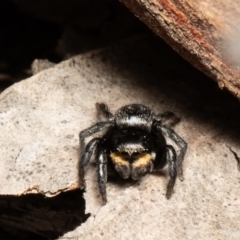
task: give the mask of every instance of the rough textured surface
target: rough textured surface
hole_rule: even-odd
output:
[[[239,20],[240,5],[237,1],[231,0],[226,1],[222,0],[213,1],[209,0],[201,0],[195,1],[183,0],[179,1],[173,0],[121,0],[127,7],[156,33],[159,35],[178,52],[193,65],[218,82],[219,87],[228,89],[234,95],[239,98],[240,94],[240,83],[239,79],[240,75],[239,66],[240,66],[239,57],[240,54],[239,45],[240,32],[239,27]]]
[[[44,60],[40,59],[36,59],[32,64],[31,68],[32,72],[32,75],[34,75],[42,71],[43,70],[53,67],[54,67],[55,64],[51,62],[46,59]]]
[[[146,176],[137,183],[119,181],[121,182],[108,182],[108,204],[102,207],[97,185],[94,164],[90,164],[86,176],[86,212],[91,214],[87,221],[75,230],[64,235],[61,239],[77,238],[82,239],[225,239],[238,239],[240,231],[238,221],[240,204],[238,190],[240,176],[234,156],[227,146],[236,151],[239,144],[239,104],[227,94],[219,91],[216,85],[210,82],[207,78],[184,61],[156,38],[137,37],[105,50],[78,56],[39,73],[31,78],[14,85],[0,95],[0,146],[1,154],[0,171],[0,195],[19,195],[37,192],[50,197],[77,187],[77,165],[79,153],[78,142],[78,132],[99,120],[95,106],[95,102],[106,102],[113,112],[126,103],[143,103],[158,113],[170,109],[183,119],[174,129],[190,144],[184,163],[184,182],[177,181],[171,200],[164,199],[168,177],[166,170]]]

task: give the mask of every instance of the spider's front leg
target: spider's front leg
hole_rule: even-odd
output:
[[[85,150],[85,139],[90,136],[98,132],[103,131],[107,129],[109,129],[114,126],[114,122],[100,122],[84,130],[79,133],[79,137],[81,150],[81,157],[84,154]]]
[[[107,202],[106,190],[107,174],[107,157],[106,150],[102,148],[102,147],[101,143],[98,148],[97,159],[97,166],[98,182],[100,193],[102,197],[103,202],[104,206]]]
[[[158,122],[161,122],[161,125],[168,126],[168,127],[172,127],[176,125],[176,124],[180,122],[180,118],[174,114],[174,113],[170,111],[166,111],[166,112],[156,115],[155,118]]]
[[[97,147],[101,140],[100,138],[94,138],[88,143],[83,154],[81,155],[79,163],[79,186],[84,185],[85,188],[85,180],[84,182],[85,171],[84,171],[86,166],[87,166],[90,160],[92,155]]]
[[[100,131],[105,131],[103,130],[109,129],[114,126],[114,123],[112,122],[100,122],[80,132],[79,136],[81,152],[80,154],[79,165],[79,181],[80,185],[83,184],[84,184],[84,169],[89,162],[92,155],[100,140],[99,138],[96,138],[92,140],[88,143],[86,147],[85,146],[85,142],[86,138]]]
[[[157,127],[163,134],[173,140],[177,145],[180,149],[180,153],[178,157],[177,158],[177,173],[178,177],[182,182],[183,178],[182,163],[187,150],[187,143],[173,130],[172,129],[165,126],[163,126],[159,124]]]
[[[96,106],[99,111],[104,114],[104,115],[108,120],[112,120],[114,119],[114,115],[108,110],[108,106],[106,104],[102,103],[96,103]]]
[[[170,179],[167,186],[166,198],[169,199],[171,197],[175,183],[177,175],[176,157],[176,153],[174,149],[171,145],[167,145],[166,148],[167,152],[166,154],[169,170]]]

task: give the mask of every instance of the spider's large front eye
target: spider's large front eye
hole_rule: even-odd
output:
[[[131,156],[131,157],[135,159],[139,158],[142,153],[140,152],[133,152]]]
[[[141,156],[142,152],[131,152],[124,151],[120,152],[120,155],[125,159],[129,161],[133,161],[137,159]]]
[[[119,152],[119,153],[123,159],[127,160],[128,161],[132,159],[132,153],[131,155],[126,151],[123,151]]]
[[[121,156],[124,157],[124,158],[129,156],[129,154],[125,151],[120,152]]]

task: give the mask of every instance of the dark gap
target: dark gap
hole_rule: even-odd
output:
[[[0,3],[0,72],[0,88],[4,88],[12,83],[31,76],[30,67],[34,59],[38,58],[41,59],[47,59],[56,63],[62,60],[61,59],[56,52],[56,47],[61,34],[61,30],[59,24],[40,20],[31,17],[18,9],[14,3],[8,0],[2,0]]]
[[[90,214],[85,214],[85,201],[83,197],[83,191],[79,190],[64,192],[52,198],[48,198],[40,194],[30,194],[18,197],[14,196],[0,196],[0,239],[18,239],[20,240],[24,239],[55,239],[67,232],[73,230],[87,220]]]

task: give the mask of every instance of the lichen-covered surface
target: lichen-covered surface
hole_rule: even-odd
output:
[[[131,11],[151,29],[165,40],[168,44],[193,65],[202,71],[216,81],[221,89],[225,88],[234,95],[239,98],[240,94],[240,80],[239,82],[240,73],[239,68],[240,64],[239,60],[240,52],[239,44],[240,34],[239,24],[240,20],[239,15],[240,9],[240,5],[238,1],[230,0],[218,0],[214,1],[208,0],[183,0],[179,1],[173,0],[121,0]]]
[[[79,131],[102,119],[98,116],[95,107],[95,102],[104,102],[108,104],[111,111],[115,112],[119,107],[129,103],[141,103],[151,107],[155,113],[171,110],[183,119],[175,128],[176,132],[188,142],[188,150],[183,166],[185,181],[177,181],[172,198],[166,201],[165,195],[168,178],[167,169],[144,177],[138,182],[109,182],[107,186],[108,203],[103,207],[98,190],[94,162],[88,166],[86,177],[86,212],[91,214],[87,221],[73,231],[66,234],[59,239],[79,238],[83,239],[239,239],[240,229],[238,222],[240,215],[239,209],[240,205],[239,190],[240,175],[235,158],[229,147],[239,154],[239,124],[240,118],[238,102],[229,95],[221,91],[203,75],[188,64],[155,37],[142,37],[138,36],[122,43],[101,51],[80,55],[46,70],[40,72],[31,78],[14,85],[0,95],[0,149],[1,153],[0,170],[0,195],[19,195],[38,192],[47,196],[51,196],[77,187],[77,165],[79,156],[78,137]]]

